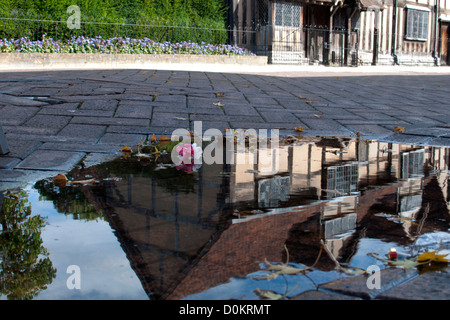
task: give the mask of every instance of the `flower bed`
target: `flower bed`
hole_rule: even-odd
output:
[[[230,45],[222,44],[217,45],[204,43],[200,44],[188,41],[174,43],[166,42],[160,43],[147,38],[138,39],[119,37],[107,39],[100,37],[91,38],[81,37],[72,37],[71,39],[62,41],[49,38],[47,39],[44,35],[43,40],[33,41],[26,37],[15,40],[10,40],[6,39],[0,40],[0,53],[88,53],[119,54],[187,54],[210,55],[226,55],[249,56],[256,56],[253,53],[245,49]]]

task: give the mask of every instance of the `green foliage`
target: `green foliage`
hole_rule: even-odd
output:
[[[9,299],[31,299],[36,296],[51,283],[56,274],[56,269],[54,269],[51,260],[49,259],[47,250],[42,245],[41,230],[45,225],[45,220],[38,215],[31,216],[31,208],[27,203],[27,195],[24,191],[19,193],[8,195],[4,198],[0,212],[0,222],[1,226],[0,233],[0,295],[4,295]]]
[[[151,38],[156,41],[183,41],[206,42],[208,30],[194,29],[190,28],[164,29],[160,26],[178,26],[211,29],[223,29],[222,34],[217,41],[226,42],[225,21],[225,10],[220,0],[67,0],[0,0],[0,18],[23,19],[33,19],[32,21],[18,20],[0,20],[0,38],[14,39],[28,37],[32,40],[41,40],[43,34],[56,39],[68,39],[74,36],[94,37],[99,36],[104,38],[123,37],[140,38],[144,37]],[[69,29],[65,23],[73,13],[67,12],[67,8],[72,5],[76,5],[80,8],[82,29]],[[51,20],[60,22],[43,22],[35,20]]]

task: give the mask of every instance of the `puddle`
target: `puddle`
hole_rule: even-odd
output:
[[[337,270],[331,254],[342,267],[366,269],[375,264],[382,269],[387,267],[385,262],[374,258],[373,253],[385,258],[390,248],[396,248],[400,257],[411,257],[431,248],[447,249],[450,242],[449,188],[448,183],[450,153],[448,148],[417,146],[338,138],[305,138],[278,147],[278,156],[263,164],[203,164],[190,173],[162,163],[169,163],[163,155],[156,160],[126,156],[88,168],[80,166],[67,175],[70,184],[64,186],[51,179],[39,181],[21,191],[14,190],[5,195],[3,220],[0,228],[0,242],[2,254],[0,277],[3,281],[0,293],[1,299],[257,299],[265,290],[292,297],[326,282],[353,276]],[[265,263],[278,264],[288,262],[294,268],[313,267],[308,273],[296,275],[281,274],[269,282]],[[418,266],[417,272],[433,271],[425,266]],[[321,243],[325,244],[329,254],[323,252]]]

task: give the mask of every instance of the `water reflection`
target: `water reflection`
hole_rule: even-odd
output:
[[[397,246],[405,253],[414,247],[419,237],[438,230],[448,233],[450,220],[448,204],[450,195],[448,186],[449,150],[445,148],[404,145],[362,140],[330,138],[312,138],[295,143],[281,144],[272,162],[224,165],[204,165],[195,173],[180,172],[176,168],[159,166],[154,163],[133,158],[119,159],[90,168],[78,168],[71,173],[74,179],[92,177],[99,182],[93,185],[59,188],[46,181],[36,184],[42,195],[53,202],[60,212],[77,214],[81,212],[87,217],[104,220],[110,225],[121,247],[149,298],[154,299],[209,298],[257,298],[252,291],[226,289],[217,295],[210,293],[222,285],[260,271],[262,261],[285,262],[289,252],[289,262],[311,265],[316,262],[322,240],[340,263],[365,268],[374,261],[365,254]],[[328,280],[335,265],[329,257],[322,254],[315,267],[322,272],[322,281]],[[258,157],[258,151],[254,154],[234,155],[241,157]]]
[[[15,300],[29,300],[35,297],[51,283],[55,277],[56,271],[43,244],[41,236],[42,229],[45,225],[45,219],[38,215],[31,216],[31,209],[25,192],[18,192],[0,196],[0,203],[2,203],[0,217],[1,228],[0,233],[0,251],[1,255],[0,268],[0,296],[3,295],[8,299]]]

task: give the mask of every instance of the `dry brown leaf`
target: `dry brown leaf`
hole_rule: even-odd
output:
[[[157,141],[157,139],[155,135],[154,133],[150,139],[151,142],[153,143]]]
[[[298,127],[295,128],[295,131],[298,132],[303,132],[304,131],[303,127],[298,126]]]
[[[225,95],[226,94],[219,93],[215,94],[218,96],[216,97],[224,97]]]
[[[67,177],[63,174],[59,173],[61,174],[59,174],[53,178],[54,183],[59,187],[64,187],[66,186],[68,181]]]
[[[72,185],[84,185],[91,184],[96,181],[95,180],[94,178],[90,179],[83,180],[71,181],[70,184]]]
[[[130,147],[126,146],[125,146],[120,150],[125,153],[130,153],[132,151]]]
[[[406,129],[404,127],[400,126],[397,126],[392,130],[396,133],[400,133],[405,132]]]

